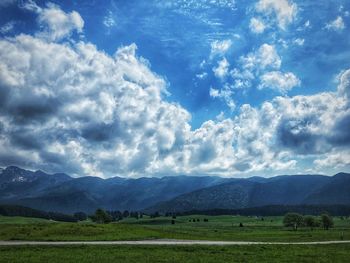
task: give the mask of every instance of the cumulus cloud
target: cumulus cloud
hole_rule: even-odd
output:
[[[276,90],[282,93],[285,93],[292,89],[292,88],[300,85],[300,79],[291,72],[282,72],[278,70],[281,68],[282,60],[277,51],[274,45],[264,44],[256,51],[241,57],[240,60],[243,69],[240,70],[236,68],[231,73],[235,80],[235,88],[246,87],[251,87],[251,81],[255,78],[260,78],[260,83],[257,88],[261,89],[268,88]]]
[[[284,94],[301,83],[297,76],[290,72],[284,72],[280,71],[282,63],[282,59],[278,53],[274,45],[263,43],[258,49],[240,57],[237,64],[238,67],[233,68],[232,70],[228,71],[229,65],[225,58],[219,62],[218,66],[213,69],[216,77],[226,81],[222,89],[218,90],[220,96],[212,96],[210,97],[223,99],[231,110],[236,106],[232,97],[237,89],[244,89],[251,88],[257,81],[256,88],[259,89],[272,89]]]
[[[252,32],[258,34],[259,34],[263,33],[266,27],[264,23],[260,19],[253,17],[250,21],[250,22],[249,26]]]
[[[242,65],[243,63],[243,68],[250,69],[257,69],[261,70],[266,68],[279,69],[281,65],[281,58],[278,54],[274,45],[270,45],[265,43],[265,44],[261,45],[258,50],[240,58]]]
[[[256,5],[256,10],[261,13],[263,13],[269,15],[274,14],[276,17],[278,24],[281,29],[286,29],[287,26],[295,19],[297,12],[298,9],[296,4],[289,0],[259,0],[259,1]]]
[[[232,41],[229,39],[225,40],[221,40],[223,41],[216,40],[211,43],[211,52],[210,57],[215,57],[213,56],[219,55],[223,56],[229,49],[232,45]]]
[[[339,31],[343,31],[341,30],[345,29],[345,25],[342,17],[340,16],[339,15],[336,19],[326,24],[325,28],[330,30]]]
[[[27,10],[34,12],[38,14],[38,22],[42,30],[36,34],[39,37],[45,38],[50,41],[58,41],[64,38],[71,36],[75,31],[81,34],[84,26],[84,21],[78,12],[74,11],[67,13],[63,11],[60,7],[52,3],[48,3],[46,7],[42,8],[35,3],[35,2],[30,0],[30,1],[24,3],[22,7]]]
[[[217,67],[215,67],[214,66],[213,71],[215,75],[215,76],[221,79],[225,78],[226,77],[228,73],[229,65],[230,65],[226,58],[223,58],[220,62],[219,60]]]
[[[224,85],[224,88],[219,90],[220,89],[210,88],[209,95],[213,98],[219,98],[223,100],[231,110],[232,112],[236,107],[236,105],[232,97],[233,93],[232,89],[227,85]]]
[[[14,145],[22,151],[36,151],[34,155],[28,155],[28,161],[50,163],[50,167],[57,168],[67,161],[67,170],[87,174],[101,175],[101,171],[119,173],[145,171],[145,166],[139,160],[148,160],[147,165],[157,161],[158,156],[167,156],[173,149],[179,151],[189,129],[189,113],[178,105],[165,102],[161,98],[166,91],[165,81],[150,71],[147,64],[140,58],[136,58],[136,45],[120,48],[113,58],[98,50],[95,46],[81,42],[71,47],[64,44],[49,43],[42,39],[26,35],[20,35],[14,38],[0,41],[1,72],[0,79],[1,87],[0,92],[4,101],[1,107],[2,121],[6,135],[1,143],[3,147],[3,154]],[[40,138],[41,144],[34,144],[36,138]],[[28,140],[26,141],[17,136],[21,134]],[[110,162],[115,162],[114,166],[110,168]]]
[[[333,152],[320,159],[315,159],[314,163],[317,169],[321,170],[325,168],[331,168],[341,169],[349,165],[350,164],[349,159],[350,161],[350,152],[348,151],[343,151],[345,152],[339,151],[341,152]]]
[[[273,71],[271,72],[265,73],[265,74],[261,76],[261,84],[259,85],[259,89],[268,88],[274,89],[282,93],[285,93],[295,87],[300,85],[300,80],[292,73],[291,72],[283,73],[279,71]]]
[[[350,102],[350,69],[344,71],[338,76],[339,82],[338,91],[341,95],[345,96]]]

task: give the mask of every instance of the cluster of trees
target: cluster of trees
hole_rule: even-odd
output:
[[[287,213],[284,217],[283,222],[284,226],[288,227],[292,227],[295,231],[296,230],[300,227],[308,227],[312,230],[315,228],[319,227],[323,227],[323,229],[327,230],[335,225],[334,224],[332,217],[328,214],[323,214],[320,216],[312,216],[310,215],[304,216],[300,214],[296,213]]]
[[[188,220],[190,221],[188,222],[200,222],[200,218],[195,219],[197,218],[192,218]],[[204,217],[203,222],[209,222],[209,221],[206,217],[205,219]]]
[[[200,210],[195,210],[183,212],[178,212],[177,215],[195,215],[193,214],[202,215],[213,215],[211,216],[220,215],[232,215],[255,216],[282,216],[289,212],[300,213],[300,214],[319,215],[326,211],[331,214],[335,216],[350,216],[350,205],[269,205],[267,206],[257,207],[237,209],[222,209]]]
[[[139,212],[130,212],[126,210],[122,212],[120,211],[106,211],[102,209],[97,209],[94,214],[89,216],[89,218],[93,221],[97,223],[110,223],[110,222],[122,220],[124,218],[134,218],[138,219],[143,217],[143,214]]]

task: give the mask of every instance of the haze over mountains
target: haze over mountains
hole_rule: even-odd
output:
[[[87,177],[73,178],[65,174],[47,174],[41,171],[32,172],[13,166],[0,170],[0,204],[17,204],[43,210],[67,213],[73,213],[79,211],[90,213],[99,208],[111,210],[126,210],[154,212],[183,212],[197,210],[224,209],[236,209],[274,205],[350,205],[350,173],[340,173],[331,177],[319,175],[302,175],[280,176],[270,178],[254,177],[244,179],[224,178],[213,176],[196,177],[192,176],[180,176],[157,178],[148,178],[128,179],[117,177],[106,179],[102,179],[98,177]]]

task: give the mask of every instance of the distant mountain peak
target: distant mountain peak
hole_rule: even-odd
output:
[[[340,172],[336,174],[335,173],[334,177],[349,177],[350,179],[350,173]]]

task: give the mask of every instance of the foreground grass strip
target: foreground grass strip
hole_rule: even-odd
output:
[[[0,262],[9,262],[17,263],[26,262],[30,263],[35,262],[48,262],[52,263],[65,262],[83,263],[88,262],[123,262],[127,263],[132,262],[171,262],[175,263],[180,262],[198,262],[202,263],[221,262],[323,262],[348,262],[350,255],[350,244],[332,244],[330,245],[296,245],[292,246],[280,245],[262,245],[240,246],[178,246],[174,247],[164,246],[81,246],[45,247],[41,246],[33,247],[0,247]]]

